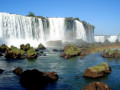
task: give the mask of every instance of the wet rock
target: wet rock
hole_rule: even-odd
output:
[[[20,45],[20,49],[24,50],[25,51],[29,50],[30,48],[30,44],[28,42],[26,45],[22,44]]]
[[[64,54],[63,52],[60,56],[68,59],[68,58],[72,57],[77,56],[79,55],[81,50],[79,49],[81,48],[79,48],[75,45],[68,44],[70,45],[66,45],[64,48]]]
[[[0,52],[0,56],[3,56],[2,52],[1,54]]]
[[[111,90],[111,89],[106,83],[102,82],[93,82],[89,84],[82,89],[83,90]]]
[[[0,74],[3,73],[4,70],[2,69],[0,69]]]
[[[37,54],[38,55],[34,48],[32,46],[27,52],[27,58],[30,58],[28,59],[33,58],[37,58]]]
[[[6,53],[5,52],[5,50],[9,49],[8,48],[8,46],[4,44],[3,43],[0,47],[0,52]]]
[[[24,71],[21,75],[20,80],[21,85],[22,85],[27,88],[36,88],[43,87],[49,83],[51,83],[52,81],[52,83],[58,80],[59,77],[58,76],[56,73],[57,72],[50,72],[48,73],[42,72],[36,69],[32,69],[34,70],[28,70]]]
[[[99,65],[98,65],[91,67],[87,68],[84,73],[84,77],[95,78],[106,76],[106,75],[111,73],[111,67],[104,62],[102,63]]]
[[[14,68],[13,73],[15,73],[15,74],[20,76],[23,72],[23,70],[19,67],[15,69]]]
[[[54,49],[53,50],[54,52],[58,52],[60,50]]]
[[[61,49],[58,51],[63,52],[64,52],[64,49]]]
[[[8,59],[21,59],[22,57],[25,53],[26,52],[15,47],[13,47],[11,48],[6,50],[5,53],[5,58]]]
[[[46,49],[45,46],[44,46],[41,44],[39,44],[38,47],[39,50],[45,50]]]

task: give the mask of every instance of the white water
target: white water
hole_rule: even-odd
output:
[[[94,36],[95,42],[104,42],[105,40],[109,40],[111,42],[115,42],[118,38],[118,36],[114,36],[116,35],[112,36]]]
[[[49,24],[49,27],[47,27],[47,21],[43,22],[43,19],[39,18],[32,17],[28,17],[20,15],[4,13],[0,13],[0,38],[2,41],[0,42],[4,43],[3,42],[10,46],[11,45],[19,46],[20,44],[24,44],[29,43],[33,46],[35,47],[40,43],[44,43],[45,45],[45,42],[53,40],[62,40],[62,41],[66,40],[66,36],[65,36],[67,32],[66,33],[65,22],[65,18],[47,18],[44,20],[48,20]],[[80,21],[75,20],[76,29],[72,32],[76,34],[74,37],[76,38],[74,39],[82,39],[86,41],[87,41],[87,38],[86,31],[83,25]],[[4,37],[4,41],[3,39]]]
[[[84,39],[82,40],[87,41],[86,32],[84,27],[82,23],[76,20],[75,19],[76,25],[76,39]]]

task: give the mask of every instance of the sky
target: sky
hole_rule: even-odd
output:
[[[14,13],[15,14],[26,15],[30,12],[32,12],[36,15],[38,15],[46,17],[79,17],[80,20],[84,20],[90,24],[91,24],[95,26],[95,32],[94,30],[95,35],[116,35],[120,34],[120,0],[0,0],[0,12]]]

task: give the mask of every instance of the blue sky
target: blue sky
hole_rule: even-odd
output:
[[[120,0],[0,0],[0,12],[14,13],[16,14],[27,15],[30,11],[36,14],[37,15],[48,17],[78,17],[81,19],[79,20],[84,20],[91,24],[92,24],[96,27],[95,30],[95,34],[100,35],[100,34],[105,35],[103,34],[110,35],[115,35],[120,34]]]

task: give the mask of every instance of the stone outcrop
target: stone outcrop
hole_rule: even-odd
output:
[[[102,63],[99,65],[98,65],[91,67],[87,68],[84,73],[84,77],[95,78],[102,77],[106,75],[111,73],[111,67],[104,62]]]
[[[34,70],[27,70],[22,73],[20,77],[20,81],[21,85],[25,87],[26,88],[38,88],[43,87],[49,83],[53,83],[58,80],[59,76],[55,73],[57,72],[50,72],[48,73],[42,72],[36,69],[32,69]]]
[[[111,89],[106,83],[102,82],[93,82],[89,84],[82,89],[83,90],[111,90]]]

